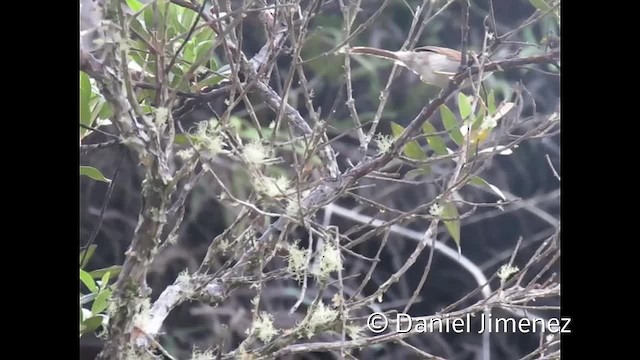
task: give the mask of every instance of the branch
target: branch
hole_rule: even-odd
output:
[[[309,195],[302,200],[300,207],[308,210],[310,215],[332,201],[363,177],[382,168],[399,155],[403,147],[418,134],[422,126],[458,88],[464,77],[480,70],[476,68],[471,68],[455,77],[449,86],[445,89],[415,117],[396,140],[392,148],[387,152],[361,163],[341,174],[338,167],[334,151],[329,145],[321,144],[321,156],[324,167],[329,175],[314,186]],[[281,217],[269,226],[253,247],[249,248],[237,261],[235,265],[214,277],[201,275],[177,279],[175,283],[165,290],[151,308],[152,320],[150,326],[145,327],[144,331],[151,336],[157,335],[164,320],[171,310],[189,298],[207,298],[210,305],[214,305],[223,301],[231,289],[238,285],[237,277],[243,275],[246,267],[267,248],[278,240],[275,233],[286,229],[291,221],[286,217]],[[280,48],[285,38],[286,30],[275,33],[259,52],[250,61],[240,52],[240,68],[247,80],[245,90],[250,87],[262,97],[269,108],[276,113],[282,108],[282,115],[302,136],[312,136],[314,131],[296,109],[286,103],[260,76],[260,70],[266,68],[270,61],[269,56],[273,50]],[[547,62],[558,57],[557,51],[548,54],[518,59],[512,59],[489,63],[484,66],[484,71],[501,70],[524,65]],[[359,346],[366,344],[393,340],[393,337],[384,335],[376,338],[335,343],[338,349],[344,344],[345,348]],[[288,346],[272,355],[276,356],[306,351],[313,348],[314,344]],[[210,22],[212,17],[206,13],[202,15]],[[327,348],[327,344],[316,344],[320,348]],[[273,23],[266,22],[267,28],[273,27]],[[331,349],[334,343],[329,343]]]
[[[559,59],[560,54],[560,50],[553,50],[553,51],[539,55],[532,56],[528,57],[516,58],[490,62],[483,66],[483,72],[496,71],[502,71],[526,65],[553,63]],[[457,74],[454,80],[456,83],[462,80],[461,78],[468,74],[468,73]],[[470,70],[472,75],[476,74],[480,71],[480,67],[472,67]]]
[[[85,153],[101,149],[107,148],[113,146],[122,144],[123,143],[119,140],[109,140],[111,141],[101,142],[102,143],[88,144],[80,145],[80,151],[81,153]]]
[[[457,318],[468,321],[470,316],[482,312],[498,307],[508,307],[512,304],[516,304],[526,301],[560,295],[560,285],[555,285],[544,289],[538,289],[525,292],[519,287],[515,286],[505,290],[502,297],[495,296],[487,301],[482,300],[462,310],[452,312],[445,314],[438,314],[430,316],[424,316],[419,318],[421,322],[423,321],[427,324],[433,324],[431,331],[437,331],[440,329],[432,329],[440,324]],[[310,352],[333,351],[341,349],[361,348],[391,341],[395,341],[416,335],[420,335],[424,336],[425,332],[414,327],[411,332],[403,332],[391,331],[390,333],[371,337],[362,338],[346,341],[321,342],[297,344],[287,346],[267,356],[260,357],[259,359],[267,359],[278,358],[287,355]],[[398,324],[396,320],[389,319],[389,324],[388,329],[393,330]],[[414,321],[418,321],[418,318],[413,318]]]
[[[94,78],[102,94],[112,107],[114,115],[113,122],[124,144],[136,152],[146,172],[142,187],[142,206],[133,238],[118,278],[114,285],[112,301],[113,307],[107,329],[108,337],[104,348],[97,358],[104,359],[124,359],[131,353],[132,345],[139,337],[140,333],[135,331],[137,316],[144,308],[143,304],[150,291],[146,283],[147,270],[153,259],[161,240],[162,231],[166,222],[166,212],[171,194],[170,186],[173,176],[167,162],[173,140],[172,131],[167,137],[165,130],[170,119],[166,118],[161,121],[147,117],[142,111],[136,99],[128,67],[128,47],[122,42],[128,39],[128,22],[122,9],[120,1],[109,1],[104,3],[107,28],[103,33],[102,45],[98,48],[81,52],[81,68]]]
[[[456,77],[447,89],[443,90],[439,96],[426,106],[421,111],[396,140],[392,149],[388,152],[360,164],[350,169],[337,179],[332,181],[325,180],[316,186],[301,204],[301,208],[308,209],[310,215],[332,201],[337,196],[364,176],[383,167],[396,157],[407,142],[417,135],[423,123],[427,121],[435,112],[457,88],[462,80],[463,74]],[[498,63],[503,64],[507,67],[533,63],[538,63],[553,57],[543,55],[520,59],[512,59]],[[281,217],[274,224],[270,225],[258,242],[266,242],[275,231],[282,231],[288,223],[287,218]],[[228,273],[221,277],[222,283],[236,271],[240,271],[247,262],[255,255],[255,251],[249,251],[243,255],[236,266]],[[498,62],[492,65],[497,66]]]

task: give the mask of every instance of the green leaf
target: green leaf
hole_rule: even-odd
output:
[[[187,81],[183,81],[182,77],[186,70],[186,65],[182,64],[176,63],[170,71],[171,87],[173,88],[177,88],[180,90],[189,90]]]
[[[99,116],[99,115],[102,111],[103,107],[107,104],[105,99],[100,98],[97,103],[94,107],[91,113],[91,123],[95,122],[95,121]]]
[[[111,180],[107,178],[97,169],[93,167],[89,166],[80,166],[80,175],[84,175],[89,177],[94,180],[105,182],[109,183]]]
[[[448,154],[444,140],[438,135],[433,135],[437,133],[437,132],[433,125],[429,122],[425,122],[422,127],[423,132],[430,147],[437,155],[442,156]]]
[[[109,298],[111,295],[111,291],[109,290],[105,290],[101,292],[100,292],[95,299],[92,305],[91,310],[93,314],[98,314],[105,310],[108,306],[108,302]]]
[[[260,134],[256,128],[250,127],[251,128],[247,128],[240,133],[240,136],[245,139],[255,140],[259,140],[259,136]]]
[[[197,34],[193,40],[193,43],[197,45],[205,41],[210,41],[215,39],[215,36],[212,29],[209,27],[205,27],[197,33]]]
[[[493,119],[497,122],[499,120],[515,107],[515,103],[511,102],[502,102],[496,111],[493,115]]]
[[[426,158],[426,154],[425,154],[416,140],[408,142],[405,146],[403,151],[405,155],[411,159],[418,160],[422,160]],[[401,135],[405,128],[395,122],[391,122],[391,128],[394,139],[396,139]]]
[[[154,28],[154,6],[148,6],[143,10],[143,14],[144,24],[147,30],[151,33],[153,28]],[[151,5],[154,2],[150,2]]]
[[[195,46],[193,41],[189,41],[185,47],[184,46],[183,55],[183,60],[189,63],[193,63],[196,57],[195,50]]]
[[[111,105],[107,102],[105,102],[102,106],[98,115],[101,119],[110,119],[113,115],[113,111]]]
[[[480,106],[480,108],[477,113],[473,124],[476,125],[480,125],[482,122],[482,118],[483,120],[487,113],[487,108],[484,106]]]
[[[147,44],[155,42],[154,40],[140,20],[136,18],[133,19],[131,19],[130,24],[131,31],[135,33],[136,35],[135,39],[132,44],[131,48],[136,50],[130,52],[129,57],[138,65],[144,69],[146,60],[145,62],[144,58],[152,56],[144,50],[149,50]],[[138,39],[139,36],[142,39]]]
[[[91,116],[90,101],[92,92],[89,77],[87,74],[81,71],[80,74],[80,123],[87,126],[91,126],[92,121]],[[80,128],[80,134],[82,137],[86,133],[87,129],[83,128]]]
[[[529,0],[530,4],[542,12],[545,12],[551,9],[551,7],[543,0]]]
[[[92,276],[87,272],[81,269],[80,270],[80,278],[81,280],[89,290],[93,293],[95,293],[99,290]]]
[[[196,63],[203,63],[204,59],[212,56],[213,40],[205,40],[197,45],[194,50],[196,57]]]
[[[174,143],[180,145],[189,145],[189,143],[188,139],[191,139],[192,142],[197,142],[197,137],[193,135],[180,134],[176,134],[174,139]],[[189,138],[186,137],[188,136]]]
[[[224,78],[218,75],[214,74],[212,74],[212,75],[205,79],[201,81],[198,81],[198,85],[201,89],[206,86],[212,87],[218,84]]]
[[[209,61],[208,67],[212,70],[217,70],[219,67],[216,61],[215,57],[212,56]]]
[[[82,334],[94,331],[102,325],[102,316],[94,316],[88,319],[87,319],[82,322],[80,327],[80,331]]]
[[[141,106],[142,109],[145,114],[149,114],[153,113],[154,110],[153,109],[146,101],[142,103]]]
[[[488,96],[487,103],[489,115],[493,115],[495,112],[496,111],[495,96],[494,90],[491,90]]]
[[[190,29],[192,25],[192,23],[196,14],[194,11],[186,11],[182,10],[182,13],[181,22],[186,29]]]
[[[130,9],[136,12],[140,11],[144,6],[144,4],[136,0],[126,0],[126,2]]]
[[[484,119],[484,114],[480,114],[473,122],[471,128],[473,130],[478,130],[481,126]]]
[[[451,110],[445,105],[440,105],[440,112],[443,124],[445,128],[449,133],[450,138],[458,145],[463,144],[463,136],[458,127],[457,121],[455,116]]]
[[[230,125],[236,129],[236,131],[238,131],[243,128],[244,124],[244,120],[242,118],[235,116],[231,116],[229,120],[229,125]]]
[[[262,134],[264,138],[270,138],[273,136],[274,130],[267,127],[263,127],[261,130]],[[281,134],[283,134],[281,132],[277,132],[279,133],[275,135],[277,139],[282,138]],[[280,133],[280,136],[277,136],[279,135]]]
[[[496,186],[477,176],[476,176],[469,181],[470,184],[474,184],[474,185],[487,187],[489,188],[500,197],[503,201],[507,201],[507,199],[504,193]]]
[[[166,38],[170,39],[174,37],[178,34],[178,30],[176,29],[176,25],[170,25],[166,30]]]
[[[85,123],[89,120],[90,111],[89,108],[89,104],[91,97],[92,91],[90,81],[88,74],[84,73],[85,72],[80,71],[80,96],[81,116],[81,120],[83,124],[90,125],[89,123]]]
[[[472,107],[468,97],[464,94],[459,92],[458,97],[458,104],[459,112],[463,120],[470,116],[472,112]]]
[[[93,301],[97,295],[97,293],[88,293],[88,294],[80,296],[80,305],[84,305],[88,303]]]
[[[161,16],[164,17],[165,11],[165,10],[167,7],[167,0],[156,0],[157,5]]]
[[[98,245],[92,245],[87,248],[87,249],[80,252],[80,257],[79,261],[82,261],[81,265],[80,263],[80,268],[84,268],[93,255],[97,246]],[[86,256],[83,254],[87,253]],[[83,256],[84,258],[84,262],[83,260]]]
[[[184,145],[188,144],[187,136],[184,134],[176,134],[174,138],[174,142],[175,144]]]
[[[175,28],[177,33],[176,35],[188,31],[188,29],[181,23],[180,18],[180,14],[182,14],[182,7],[172,6],[170,6],[168,16],[169,24]]]
[[[133,62],[139,66],[144,69],[146,65],[146,61],[145,60],[141,54],[137,52],[131,52],[130,57],[131,60],[133,60]]]
[[[456,220],[447,220],[443,221],[448,231],[454,240],[458,247],[459,253],[461,248],[460,241],[460,225],[459,214],[456,205],[453,203],[449,202],[443,205],[442,218],[454,219]]]
[[[413,169],[409,171],[405,174],[405,179],[409,180],[413,180],[419,177],[423,176],[427,176],[431,174],[431,168],[429,165],[425,165],[415,169]]]
[[[405,155],[411,159],[416,160],[422,160],[426,159],[426,156],[417,141],[413,141],[408,143],[407,143],[404,149],[404,151]]]
[[[110,277],[110,272],[105,272],[101,280],[101,285],[100,283],[101,290],[104,290],[108,285],[108,284]]]
[[[96,270],[90,272],[90,275],[94,278],[100,278],[104,277],[105,274],[110,273],[109,277],[113,277],[117,276],[120,272],[122,268],[122,266],[116,265],[105,268]]]

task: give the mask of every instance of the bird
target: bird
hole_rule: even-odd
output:
[[[451,79],[457,74],[461,62],[462,52],[450,48],[435,46],[426,46],[418,47],[410,51],[392,51],[371,47],[357,46],[349,49],[348,52],[352,54],[368,55],[393,61],[399,65],[408,69],[419,76],[422,82],[441,88],[447,87]],[[470,78],[466,78],[460,86],[461,89],[469,87],[472,83]],[[484,72],[482,81],[490,76],[493,72]]]

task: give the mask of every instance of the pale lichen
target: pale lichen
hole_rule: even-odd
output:
[[[518,272],[519,268],[516,266],[512,266],[508,264],[506,264],[501,266],[497,273],[497,275],[500,279],[504,281],[512,275]]]
[[[375,138],[374,139],[378,148],[381,153],[385,153],[391,149],[393,145],[394,141],[390,136],[386,135],[377,134]]]
[[[336,320],[339,314],[338,311],[327,306],[321,301],[320,301],[317,306],[313,309],[308,321],[305,325],[306,335],[310,338],[315,335],[318,328],[324,327]]]
[[[271,151],[258,141],[252,141],[244,146],[242,150],[242,154],[248,164],[253,165],[257,165],[262,164],[269,158]]]
[[[259,175],[254,178],[254,185],[257,191],[262,194],[266,196],[271,198],[275,198],[285,196],[289,190],[290,184],[289,180],[285,176],[281,176],[274,178],[267,176]]]
[[[318,252],[319,261],[317,266],[312,271],[313,275],[320,279],[324,279],[328,278],[331,273],[343,270],[342,269],[342,255],[339,248],[337,246],[325,242],[321,246]]]
[[[196,132],[192,136],[194,143],[203,156],[208,158],[212,158],[221,153],[225,153],[225,144],[223,136],[220,130],[220,125],[216,119],[211,119],[211,120],[198,123]]]
[[[203,351],[198,349],[194,349],[192,353],[192,355],[191,360],[213,360],[216,358],[214,353],[212,349],[207,349],[209,350]]]
[[[263,343],[267,343],[273,339],[278,333],[278,330],[274,327],[273,322],[273,316],[265,312],[262,312],[253,323],[252,332],[254,332],[257,338],[260,339]]]
[[[289,246],[288,251],[289,253],[287,258],[288,264],[287,271],[298,281],[302,279],[307,268],[308,260],[309,253],[307,249],[300,249],[298,246],[298,240]]]
[[[160,107],[156,109],[155,110],[155,125],[159,128],[166,124],[168,120],[169,113],[167,108],[165,107]]]
[[[436,203],[437,204],[433,204],[429,209],[429,213],[433,216],[435,217],[439,217],[441,216],[443,211],[443,207],[440,205]]]

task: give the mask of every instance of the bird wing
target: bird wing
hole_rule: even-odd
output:
[[[432,52],[444,55],[451,59],[455,61],[461,61],[461,53],[458,51],[453,49],[435,46],[425,46],[421,47],[418,47],[413,50],[419,52],[423,51],[428,52]]]

